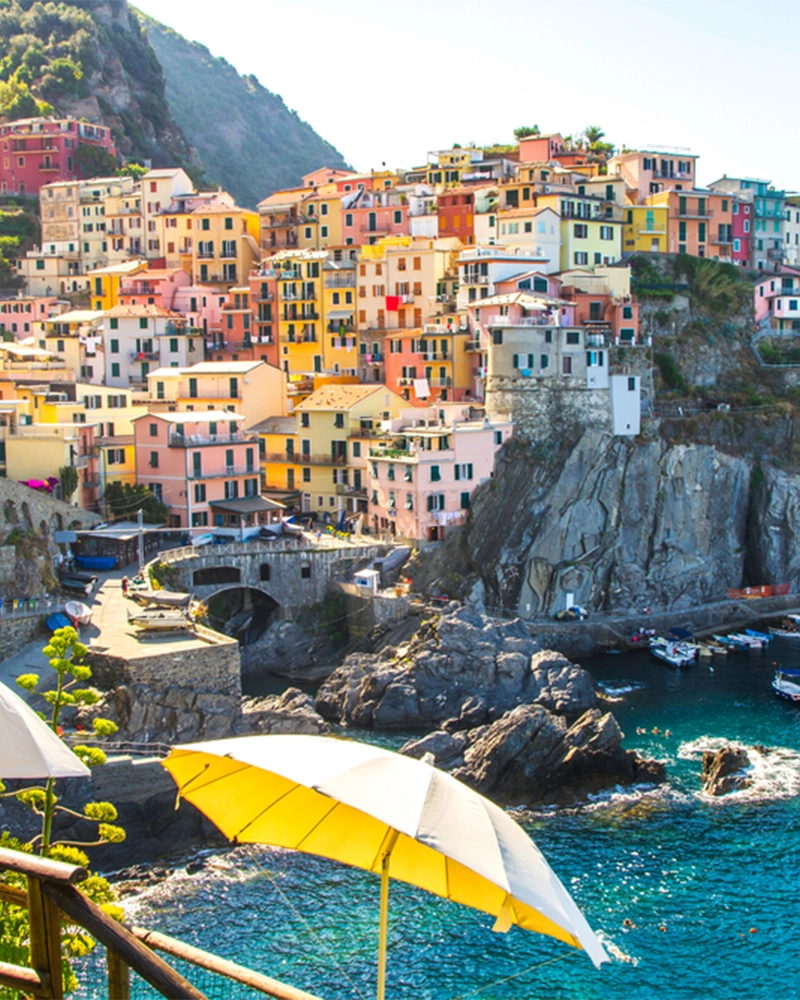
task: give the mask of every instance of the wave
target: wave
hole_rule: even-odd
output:
[[[800,793],[800,751],[785,747],[767,747],[759,745],[750,745],[718,737],[704,736],[681,744],[677,756],[683,759],[692,759],[706,752],[715,752],[728,745],[739,746],[746,750],[751,764],[744,770],[751,782],[748,786],[723,796],[711,796],[701,790],[695,793],[706,801],[723,803],[727,800],[742,802],[793,798]]]
[[[601,689],[604,699],[610,701],[617,701],[622,700],[623,696],[648,687],[645,683],[635,681],[622,680],[614,682],[598,682],[598,687]]]

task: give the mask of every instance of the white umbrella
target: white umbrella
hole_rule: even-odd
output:
[[[85,777],[90,775],[90,770],[67,746],[24,700],[0,682],[0,778],[17,779]]]
[[[426,763],[367,744],[333,738],[295,735],[259,735],[177,746],[162,764],[172,775],[184,797],[208,817],[234,842],[270,844],[319,855],[382,874],[378,997],[383,998],[389,876],[496,916],[495,930],[506,931],[514,924],[584,949],[596,966],[609,959],[597,937],[535,844],[508,814],[456,779]]]

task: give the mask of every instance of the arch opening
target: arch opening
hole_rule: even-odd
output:
[[[250,587],[232,587],[217,594],[207,600],[208,622],[213,629],[237,639],[242,646],[247,646],[256,642],[271,624],[279,605],[273,598],[261,591]]]
[[[194,571],[193,576],[193,586],[235,584],[240,582],[241,578],[241,572],[239,568],[231,566],[222,565],[202,568]]]

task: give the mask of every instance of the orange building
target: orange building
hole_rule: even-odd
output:
[[[668,210],[668,220],[667,253],[687,253],[691,255],[726,260],[731,260],[733,248],[733,200],[730,195],[717,193],[709,190],[674,189],[647,196],[644,204],[656,206],[666,206]]]

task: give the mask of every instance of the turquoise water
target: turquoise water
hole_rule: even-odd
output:
[[[597,658],[585,664],[614,695],[613,709],[626,735],[626,745],[666,760],[670,785],[656,790],[618,790],[578,809],[554,809],[525,816],[528,830],[616,959],[597,972],[586,957],[552,940],[514,929],[506,935],[493,935],[489,917],[396,883],[391,890],[388,995],[393,1000],[448,1000],[469,996],[490,1000],[651,1000],[656,997],[672,1000],[770,1000],[800,996],[800,954],[797,947],[799,879],[796,847],[800,824],[800,709],[773,696],[769,686],[775,662],[800,667],[800,657],[786,642],[763,654],[738,654],[679,674],[640,654]],[[206,868],[195,876],[180,872],[126,904],[135,922],[166,932],[331,1000],[374,996],[379,885],[376,878],[323,860],[286,852],[241,848],[208,858]],[[699,796],[700,753],[723,740],[780,748],[767,756],[755,755],[752,788],[715,802]],[[213,997],[249,997],[247,990],[189,972],[188,976]],[[104,996],[99,954],[88,963],[90,982],[77,995],[83,1000]],[[150,998],[149,988],[139,982],[134,996]]]

